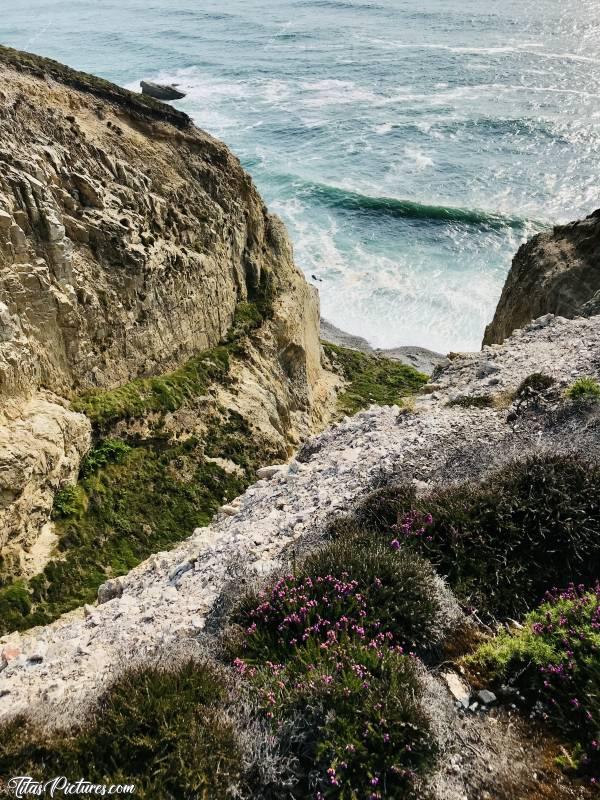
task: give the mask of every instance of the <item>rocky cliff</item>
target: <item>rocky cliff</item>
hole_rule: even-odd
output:
[[[453,358],[412,408],[373,407],[312,438],[289,464],[271,468],[209,527],[201,528],[174,550],[157,554],[126,575],[102,586],[98,605],[25,635],[13,634],[0,640],[0,720],[28,710],[46,725],[64,725],[85,715],[97,696],[129,666],[151,663],[156,653],[171,664],[175,653],[221,652],[214,638],[231,604],[259,576],[278,575],[331,536],[331,523],[342,519],[338,536],[348,535],[344,521],[362,501],[370,508],[370,525],[383,525],[379,535],[390,537],[393,492],[385,488],[378,503],[368,502],[374,488],[412,485],[425,506],[449,507],[452,542],[466,541],[454,588],[462,586],[470,568],[483,578],[482,588],[494,594],[496,585],[540,568],[503,548],[510,519],[531,527],[536,484],[528,478],[524,485],[524,511],[510,494],[499,522],[503,534],[485,551],[480,534],[496,511],[491,504],[498,469],[514,490],[518,463],[537,458],[598,459],[598,403],[579,405],[563,393],[578,377],[596,374],[600,329],[599,318],[574,320],[547,317],[519,332],[505,343]],[[440,759],[420,793],[382,796],[430,797],[442,800],[489,798],[588,798],[588,793],[572,791],[548,761],[553,746],[524,731],[516,713],[477,711],[480,700],[466,714],[464,681],[455,672],[440,678],[440,666],[419,678]],[[541,531],[556,511],[560,535],[564,538],[570,513],[563,488],[554,487],[552,475],[541,475],[542,499],[549,498]],[[465,528],[465,488],[492,476],[476,499],[474,532]],[[393,591],[396,613],[402,615],[408,586],[404,582]],[[461,619],[454,600],[448,607],[450,629]],[[553,566],[569,565],[550,548],[548,558]],[[577,515],[585,528],[585,510],[578,506]],[[435,546],[431,537],[424,541],[425,552]],[[256,757],[266,764],[269,757],[261,749]],[[248,796],[282,797],[267,792]]]
[[[90,446],[90,421],[71,409],[69,401],[90,392],[107,391],[136,379],[168,373],[227,338],[237,309],[255,309],[261,333],[247,344],[245,356],[231,362],[227,391],[222,399],[245,414],[253,403],[262,409],[252,422],[282,451],[310,430],[328,402],[320,364],[318,299],[294,264],[291,248],[281,223],[269,214],[248,176],[224,145],[196,128],[185,115],[163,104],[38,57],[0,47],[0,551],[6,561],[33,544],[48,519],[56,491],[76,479],[81,459]]]
[[[570,318],[600,313],[600,210],[583,220],[556,227],[550,232],[539,234],[520,248],[514,259],[492,322],[485,331],[484,344],[500,343],[515,329],[521,328],[535,318],[550,313]]]

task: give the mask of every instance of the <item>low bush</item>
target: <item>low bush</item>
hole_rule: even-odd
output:
[[[414,650],[423,655],[434,646],[439,637],[441,606],[435,575],[430,564],[410,551],[394,549],[390,543],[366,533],[358,533],[330,542],[308,557],[301,566],[300,574],[305,576],[318,575],[340,575],[346,580],[355,581],[365,604],[367,615],[363,619],[363,626],[373,630],[391,632],[395,641],[406,650]]]
[[[600,384],[595,378],[589,377],[581,377],[574,382],[571,386],[569,386],[565,393],[568,398],[574,401],[581,402],[598,402],[600,399]]]
[[[69,733],[49,734],[22,717],[0,727],[0,776],[25,775],[47,780],[49,775],[66,776],[72,783],[82,778],[95,784],[135,784],[135,798],[174,800],[210,800],[231,797],[242,773],[242,756],[234,727],[223,712],[229,691],[221,673],[213,665],[190,662],[172,671],[152,668],[127,673],[101,697],[95,718],[87,725]]]
[[[600,584],[592,590],[573,585],[563,592],[554,591],[548,594],[544,603],[524,619],[522,628],[511,632],[503,631],[497,636],[479,647],[476,652],[465,660],[469,669],[480,671],[488,681],[510,684],[518,688],[538,714],[555,725],[561,734],[570,736],[576,743],[570,761],[572,765],[592,775],[596,780],[600,780]]]
[[[385,636],[381,633],[368,645],[349,635],[327,648],[316,651],[309,646],[301,646],[283,663],[266,662],[264,666],[256,667],[239,658],[234,662],[238,670],[260,692],[264,714],[272,721],[274,733],[292,722],[291,750],[296,757],[296,784],[290,794],[296,798],[368,798],[375,800],[386,797],[415,798],[416,779],[434,762],[435,750],[428,719],[420,703],[420,687],[414,660],[386,644]]]
[[[405,655],[406,648],[428,651],[439,620],[440,608],[431,567],[413,553],[396,550],[390,541],[374,540],[360,531],[329,543],[303,560],[296,575],[285,575],[267,590],[245,596],[232,618],[241,626],[241,635],[231,637],[228,644],[236,669],[259,691],[265,716],[272,722],[274,731],[287,730],[289,748],[297,759],[297,782],[292,797],[348,798],[414,797],[417,778],[433,760],[435,749],[427,718],[420,704],[421,690],[413,657]]]
[[[590,583],[600,574],[600,467],[569,456],[544,456],[513,464],[489,476],[479,484],[465,483],[417,497],[411,486],[383,489],[367,498],[365,506],[356,512],[356,519],[363,528],[390,537],[389,517],[396,507],[394,493],[399,499],[398,526],[395,532],[402,546],[409,546],[431,561],[448,582],[463,604],[475,608],[489,617],[515,617],[533,608],[540,600],[549,586],[563,586],[572,581]]]

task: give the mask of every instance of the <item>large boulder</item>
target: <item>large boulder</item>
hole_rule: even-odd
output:
[[[590,316],[600,313],[600,220],[600,209],[583,220],[556,227],[551,231],[536,236],[520,248],[514,259],[492,322],[486,329],[483,344],[501,343],[513,330],[521,328],[532,320],[548,313],[570,318],[578,316]]]

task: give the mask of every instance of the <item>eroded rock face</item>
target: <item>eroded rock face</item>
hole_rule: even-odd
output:
[[[268,288],[273,297],[273,316],[265,332],[265,348],[254,353],[252,380],[258,394],[269,398],[275,412],[267,416],[271,432],[285,442],[309,432],[317,411],[321,377],[317,297],[294,264],[291,248],[282,224],[269,214],[249,177],[227,147],[195,127],[185,115],[165,105],[38,57],[0,47],[0,406],[12,409],[0,424],[0,469],[2,497],[0,508],[0,553],[8,540],[26,542],[47,518],[53,492],[76,474],[80,458],[89,445],[89,424],[62,400],[89,388],[112,388],[137,377],[158,374],[177,367],[188,358],[218,343],[230,328],[237,303],[255,298]],[[47,435],[44,419],[64,435]],[[25,464],[19,475],[13,475],[13,463]]]
[[[514,259],[492,322],[486,329],[483,344],[501,343],[513,330],[521,328],[532,320],[548,313],[570,318],[578,316],[590,316],[600,313],[600,209],[584,220],[556,227],[550,232],[538,235],[521,247]]]

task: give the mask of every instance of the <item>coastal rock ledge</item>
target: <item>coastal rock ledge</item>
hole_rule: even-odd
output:
[[[571,318],[578,316],[590,316],[600,313],[600,209],[585,219],[556,227],[551,231],[537,235],[521,247],[515,257],[508,275],[493,319],[485,332],[483,345],[500,343],[516,329],[523,327],[533,319],[549,313]]]

